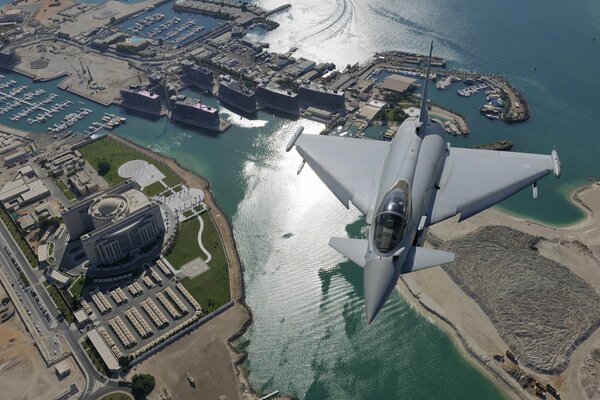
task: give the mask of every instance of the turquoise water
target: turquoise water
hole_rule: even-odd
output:
[[[107,111],[128,115],[128,123],[114,132],[177,159],[182,165],[209,178],[216,198],[231,219],[244,268],[248,302],[254,313],[254,323],[246,336],[252,385],[265,392],[280,390],[302,399],[502,399],[500,392],[459,354],[449,337],[410,308],[400,296],[394,295],[370,327],[365,325],[361,270],[326,246],[330,235],[362,236],[366,233],[364,223],[356,210],[345,210],[308,167],[297,177],[298,155],[282,151],[297,125],[305,125],[307,133],[318,133],[323,126],[309,121],[287,121],[262,112],[250,121],[221,109],[222,115],[235,125],[222,136],[169,124],[165,119],[145,119],[119,109],[92,105],[96,117]],[[564,4],[556,0],[523,2],[512,1],[483,3],[472,0],[436,1],[335,0],[331,1],[302,0],[294,3],[291,12],[276,16],[282,27],[262,37],[277,52],[298,45],[300,54],[342,66],[366,59],[376,50],[401,49],[424,52],[433,37],[437,54],[451,59],[451,66],[505,75],[524,92],[534,111],[530,122],[511,126],[479,116],[480,98],[463,99],[456,96],[457,85],[445,92],[431,91],[432,100],[466,114],[472,129],[471,137],[451,139],[457,147],[509,138],[517,151],[549,152],[556,146],[563,162],[563,176],[559,181],[548,177],[540,185],[540,198],[535,203],[526,192],[501,205],[510,211],[560,225],[578,220],[582,214],[565,200],[564,193],[585,182],[586,175],[598,175],[598,93],[600,82],[595,66],[600,62],[600,5],[592,1],[575,1]],[[280,5],[277,0],[264,0],[265,9]],[[370,128],[367,136],[378,137],[382,128]],[[54,89],[65,98],[78,98]],[[4,115],[0,118],[6,125],[13,125]],[[215,99],[204,99],[210,104],[219,106]],[[41,85],[50,89],[56,82]]]

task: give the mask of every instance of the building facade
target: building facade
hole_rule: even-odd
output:
[[[250,114],[255,113],[257,110],[256,97],[254,92],[244,88],[236,81],[231,81],[229,82],[221,82],[219,88],[219,97],[224,103],[244,112]]]
[[[209,69],[199,66],[195,64],[184,65],[184,72],[187,78],[192,84],[205,90],[211,90],[213,83],[213,72]]]
[[[159,95],[143,90],[136,90],[122,89],[120,92],[123,106],[137,110],[146,113],[154,115],[160,115],[162,110],[162,105]]]
[[[217,109],[203,104],[197,100],[191,99],[185,99],[187,100],[176,101],[172,103],[171,120],[178,121],[212,130],[219,131],[221,123]]]
[[[84,251],[92,266],[113,266],[123,263],[130,263],[140,256],[147,256],[149,252],[160,253],[165,232],[165,228],[159,204],[149,200],[134,181],[129,181],[86,198],[68,209],[62,216],[71,238],[80,238]]]
[[[345,109],[345,96],[343,92],[321,88],[313,86],[300,86],[298,94],[298,98],[301,108],[314,107],[323,110],[334,112],[343,112]]]
[[[298,95],[290,91],[275,87],[259,85],[256,89],[256,95],[257,101],[260,107],[283,112],[292,115],[297,116],[300,112],[299,108]]]

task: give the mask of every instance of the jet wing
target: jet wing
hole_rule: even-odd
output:
[[[363,214],[368,214],[373,199],[377,194],[377,190],[384,163],[390,148],[390,142],[363,139],[349,138],[321,135],[300,135],[295,143],[297,151],[338,199],[348,208],[351,201]]]
[[[429,224],[434,224],[458,214],[461,221],[470,217],[486,209],[511,196],[529,185],[533,184],[551,172],[558,178],[560,174],[560,163],[556,151],[546,155],[454,148],[450,148],[444,166],[438,189],[436,193]]]

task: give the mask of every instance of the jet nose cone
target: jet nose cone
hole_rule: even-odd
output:
[[[377,259],[369,262],[366,266],[364,272],[364,288],[367,322],[371,323],[386,301],[395,283],[396,273],[393,263],[390,259]]]

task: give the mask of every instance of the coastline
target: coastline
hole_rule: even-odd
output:
[[[238,321],[233,333],[226,338],[232,362],[241,387],[241,399],[258,399],[257,393],[252,387],[241,369],[241,364],[247,359],[247,353],[236,348],[233,344],[235,340],[243,335],[252,323],[252,312],[245,302],[245,290],[243,276],[243,268],[239,256],[231,224],[224,212],[219,208],[210,190],[210,182],[204,178],[182,167],[175,159],[167,157],[140,146],[130,140],[114,134],[108,134],[114,139],[133,148],[166,165],[182,178],[188,186],[203,189],[206,195],[205,201],[209,207],[209,213],[216,225],[222,240],[230,267],[230,281],[231,299],[235,305],[227,313],[235,313]]]
[[[490,379],[509,399],[531,399],[531,394],[527,392],[491,357],[495,354],[503,354],[509,348],[492,322],[475,301],[462,290],[441,267],[401,276],[396,288],[401,295],[426,318],[449,334],[459,350],[471,364],[486,374]],[[537,249],[540,255],[563,264],[574,274],[588,282],[595,289],[600,291],[600,274],[594,272],[588,263],[583,262],[584,258],[595,261],[600,260],[600,185],[593,183],[574,189],[568,198],[585,213],[584,219],[567,226],[555,227],[518,217],[496,209],[489,209],[459,224],[456,217],[432,227],[431,232],[445,240],[462,237],[483,227],[494,225],[506,226],[547,240]],[[572,345],[572,349],[567,355],[568,361],[565,370],[555,375],[547,375],[520,365],[524,371],[560,389],[562,398],[584,398],[585,391],[580,381],[580,367],[593,349],[600,347],[600,330],[592,326],[586,334]],[[573,244],[584,248],[578,248],[580,254],[563,249]]]

